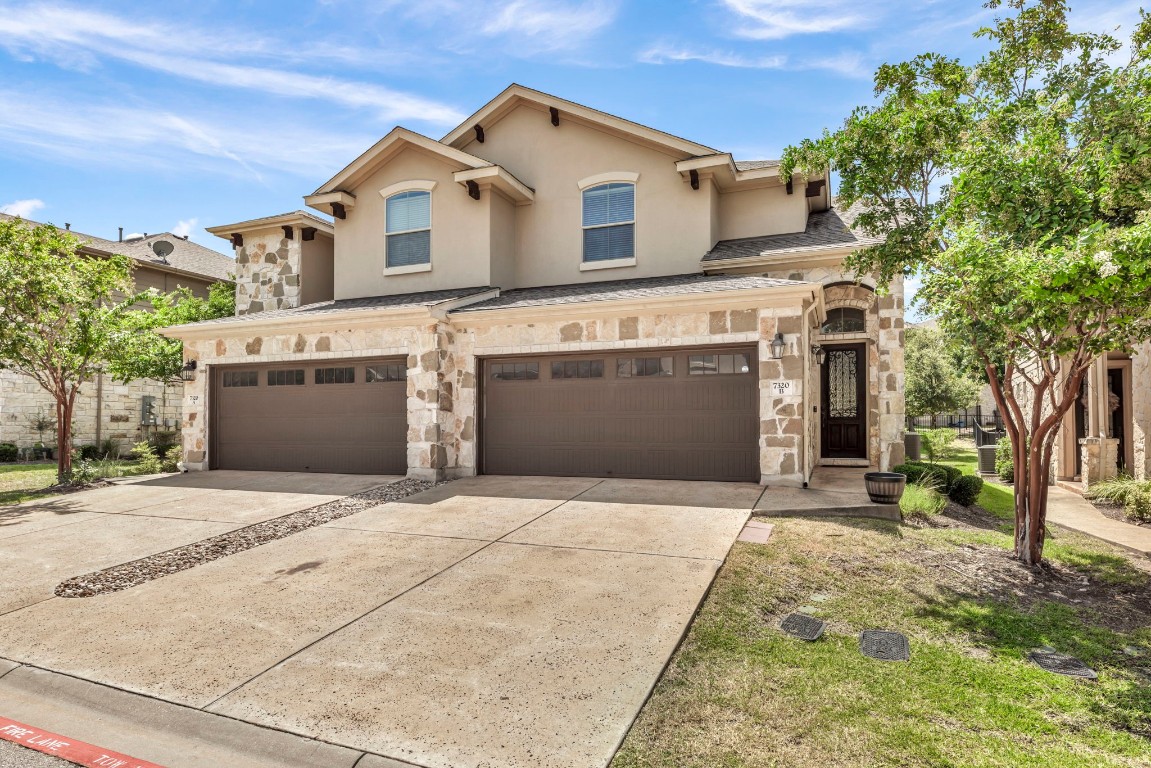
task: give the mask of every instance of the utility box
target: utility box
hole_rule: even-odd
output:
[[[917,461],[921,459],[921,435],[914,432],[904,432],[905,458],[909,461]]]
[[[157,426],[157,414],[155,400],[155,396],[143,396],[141,399],[141,418],[140,422],[141,426]]]

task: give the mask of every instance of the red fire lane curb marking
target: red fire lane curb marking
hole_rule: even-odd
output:
[[[59,757],[89,768],[164,768],[157,764],[135,758],[24,724],[4,717],[0,717],[0,739],[19,744],[43,753]]]

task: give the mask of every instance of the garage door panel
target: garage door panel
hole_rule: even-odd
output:
[[[366,367],[385,361],[349,360],[290,366],[235,366],[213,370],[213,468],[271,471],[324,472],[358,474],[404,474],[407,464],[406,381],[366,382]],[[316,368],[355,368],[355,383],[315,384]],[[268,385],[268,371],[304,369],[304,385]],[[256,386],[223,386],[223,377],[230,371],[256,371]]]
[[[493,380],[491,366],[502,364],[492,360],[484,364],[483,471],[490,474],[505,474],[721,480],[759,480],[758,445],[758,384],[753,363],[745,373],[701,375],[688,373],[688,353],[659,350],[588,356],[524,357],[517,360],[538,363],[538,380]],[[673,357],[672,376],[617,376],[631,357]],[[602,378],[552,378],[553,362],[559,371],[565,362],[589,358],[604,361]],[[738,349],[754,362],[754,349]]]

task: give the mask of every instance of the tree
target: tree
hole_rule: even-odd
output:
[[[906,367],[905,392],[907,413],[912,416],[921,416],[952,412],[972,405],[977,398],[981,385],[964,374],[952,356],[948,354],[945,340],[939,331],[925,328],[912,328],[907,330],[905,352]]]
[[[121,325],[114,337],[106,369],[114,379],[125,382],[137,379],[151,379],[167,384],[179,382],[183,359],[182,341],[163,337],[157,331],[163,327],[233,316],[235,312],[234,287],[231,283],[215,283],[209,287],[209,295],[206,299],[195,296],[188,288],[182,288],[168,294],[152,293],[146,297],[151,309],[133,309],[124,313]]]
[[[987,7],[1012,11],[975,34],[991,42],[991,51],[972,67],[933,52],[900,64],[880,66],[875,78],[877,105],[856,109],[840,130],[787,149],[781,171],[783,178],[831,166],[841,174],[840,205],[862,204],[858,225],[873,235],[886,234],[886,243],[854,253],[848,265],[860,272],[877,271],[885,281],[899,273],[923,275],[922,302],[948,336],[962,338],[981,363],[1004,421],[1015,460],[1015,554],[1029,566],[1042,562],[1051,454],[1061,425],[1093,360],[1108,350],[1126,350],[1151,337],[1151,69],[1151,21],[1145,12],[1129,40],[1127,61],[1113,64],[1124,48],[1112,35],[1070,32],[1063,0],[992,0]]]
[[[105,361],[126,307],[114,300],[132,292],[131,265],[126,257],[90,258],[77,254],[82,242],[68,233],[47,225],[32,227],[17,219],[0,222],[0,366],[31,378],[52,395],[56,406],[57,442],[57,472],[59,482],[66,482],[71,475],[72,415],[80,385],[92,377]]]

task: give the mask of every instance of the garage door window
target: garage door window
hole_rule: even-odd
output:
[[[496,363],[491,366],[491,375],[493,380],[507,381],[512,380],[539,380],[539,362],[523,362],[521,363]]]
[[[355,382],[355,367],[334,367],[332,368],[319,368],[315,370],[315,384],[342,384],[346,383],[350,384]]]
[[[406,380],[406,367],[404,364],[397,363],[393,364],[383,364],[366,367],[366,383],[389,382],[398,382]]]
[[[223,373],[223,387],[253,387],[258,386],[258,371],[229,371]]]
[[[556,361],[551,364],[551,379],[581,379],[602,378],[604,374],[604,360],[582,360],[580,361]]]
[[[689,356],[689,375],[712,375],[735,374],[746,374],[751,372],[750,355],[743,353],[719,354],[693,355]]]
[[[283,386],[287,385],[302,386],[305,382],[304,369],[298,369],[296,370],[271,370],[267,371],[267,382],[268,386]]]
[[[673,357],[650,357],[648,358],[622,358],[617,361],[617,378],[664,376],[673,376]]]

